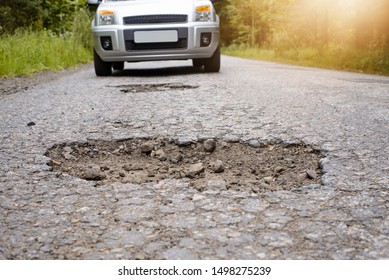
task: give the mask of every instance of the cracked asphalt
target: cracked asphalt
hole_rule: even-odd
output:
[[[128,64],[125,71],[117,72],[111,77],[97,78],[91,65],[33,86],[0,96],[0,259],[388,259],[389,253],[389,78],[376,76],[268,63],[223,56],[221,73],[211,74],[196,72],[189,61]],[[209,190],[202,192],[190,187],[186,179],[166,179],[156,183],[99,185],[69,175],[52,172],[45,152],[56,144],[82,142],[89,140],[112,140],[154,137],[172,138],[182,142],[213,138],[224,141],[302,142],[323,152],[321,184],[311,184],[288,190],[269,190],[257,193],[234,190]],[[155,84],[184,86],[151,86]],[[137,89],[123,91],[123,87]]]

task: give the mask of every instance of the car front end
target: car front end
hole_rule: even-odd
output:
[[[219,49],[219,20],[211,1],[207,0],[132,0],[112,1],[105,0],[99,5],[92,26],[95,54],[104,62],[108,63],[165,60],[193,59],[195,64],[200,64],[213,56]]]

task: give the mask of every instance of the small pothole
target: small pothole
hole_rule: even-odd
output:
[[[171,90],[176,90],[191,89],[198,88],[198,86],[196,85],[188,85],[180,83],[161,83],[157,84],[135,84],[121,85],[113,86],[121,89],[119,90],[124,93],[129,93],[148,92],[162,91]]]
[[[132,139],[117,141],[107,141],[93,140],[83,143],[68,143],[57,145],[48,150],[46,155],[50,157],[54,172],[65,173],[87,180],[95,181],[100,185],[110,185],[117,182],[139,184],[159,181],[165,179],[188,179],[190,185],[200,191],[215,189],[219,190],[234,189],[258,192],[273,190],[286,190],[309,184],[321,184],[322,169],[320,164],[321,152],[305,144],[264,143],[254,140],[250,144],[226,142],[209,139],[203,141],[182,143],[171,139],[156,138],[154,139]]]

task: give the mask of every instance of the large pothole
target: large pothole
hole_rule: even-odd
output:
[[[155,182],[165,179],[188,179],[190,185],[200,191],[214,189],[236,189],[257,192],[286,189],[294,189],[306,184],[320,184],[322,171],[320,164],[321,152],[303,144],[269,143],[261,143],[255,140],[248,143],[235,143],[219,141],[212,139],[203,141],[182,143],[171,139],[156,138],[154,139],[132,139],[117,141],[99,141],[95,140],[82,143],[68,143],[57,145],[48,150],[46,155],[50,157],[54,172],[65,173],[87,180],[94,181],[98,184],[110,185],[116,182],[141,184],[142,183]]]

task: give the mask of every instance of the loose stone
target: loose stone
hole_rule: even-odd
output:
[[[182,161],[183,157],[182,154],[178,153],[172,153],[169,158],[170,162],[171,162],[175,164],[180,163],[178,162]]]
[[[317,178],[317,174],[316,171],[315,171],[311,169],[310,169],[306,171],[306,174],[308,178],[313,180]]]
[[[155,153],[155,157],[161,161],[165,161],[167,158],[166,153],[161,149],[157,150]]]
[[[216,141],[213,139],[208,139],[203,143],[205,151],[209,152],[213,152],[215,150],[216,146]]]
[[[224,171],[224,169],[223,162],[221,160],[218,160],[211,162],[209,165],[212,171],[214,171],[216,173],[220,173]]]
[[[258,140],[250,140],[248,143],[248,145],[254,148],[258,148],[262,145],[261,144]]]
[[[81,174],[81,178],[87,180],[94,180],[99,181],[97,180],[102,180],[106,177],[105,176],[100,170],[100,167],[98,166],[88,166]]]
[[[155,146],[153,142],[149,141],[148,141],[144,143],[140,146],[140,148],[142,153],[151,153],[153,151],[154,147]]]
[[[188,173],[187,171],[186,177],[193,178],[197,175],[198,175],[203,172],[204,172],[205,168],[203,164],[204,163],[199,163],[195,164],[192,164],[189,168]]]

